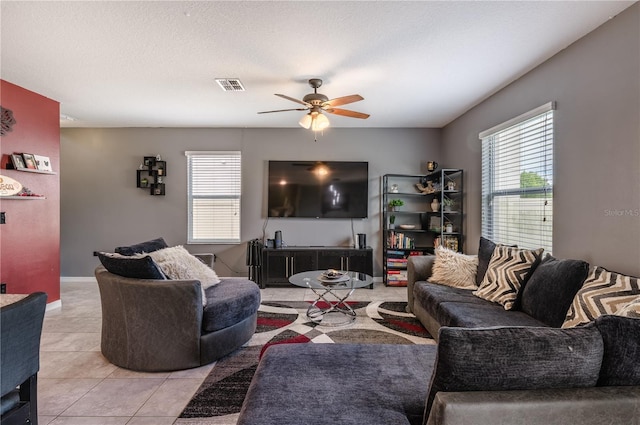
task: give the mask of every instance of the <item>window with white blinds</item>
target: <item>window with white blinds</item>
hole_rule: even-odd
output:
[[[556,103],[551,102],[536,109],[483,132],[479,135],[482,142],[482,235],[497,243],[514,244],[521,248],[529,249],[544,248],[546,252],[552,253],[553,201],[553,112]]]
[[[188,151],[184,153],[187,158],[188,182],[188,243],[205,243],[209,244],[240,243],[241,170],[241,153],[237,151]]]

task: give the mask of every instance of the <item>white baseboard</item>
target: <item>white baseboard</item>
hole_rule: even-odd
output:
[[[74,276],[68,277],[61,276],[60,278],[60,282],[63,283],[88,282],[87,281],[93,282],[97,282],[95,276],[79,277]]]
[[[46,305],[46,310],[44,311],[48,311],[60,308],[62,307],[62,301],[60,300],[56,300]]]

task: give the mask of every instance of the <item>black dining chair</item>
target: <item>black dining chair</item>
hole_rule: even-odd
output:
[[[0,308],[0,387],[1,391],[0,408],[1,425],[33,424],[37,425],[38,421],[37,408],[37,375],[39,368],[39,359],[40,341],[46,304],[47,296],[44,292],[35,292],[24,298]]]

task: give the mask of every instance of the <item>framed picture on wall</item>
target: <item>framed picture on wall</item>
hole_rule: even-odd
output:
[[[33,154],[25,153],[23,153],[22,156],[24,160],[25,166],[26,167],[24,168],[37,170],[37,166],[35,158]]]
[[[12,154],[11,157],[12,162],[14,169],[26,168],[23,158],[20,154]]]
[[[37,169],[43,171],[53,171],[52,168],[51,162],[49,157],[34,154],[34,156],[36,163]]]

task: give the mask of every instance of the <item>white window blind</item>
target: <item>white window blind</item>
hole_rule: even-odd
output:
[[[556,105],[552,102],[481,133],[482,147],[482,235],[498,243],[515,244],[524,249],[544,248],[546,252],[552,253],[553,183],[553,111]]]
[[[201,152],[187,151],[188,189],[188,243],[240,243],[241,171],[241,153],[237,151],[211,151]]]

